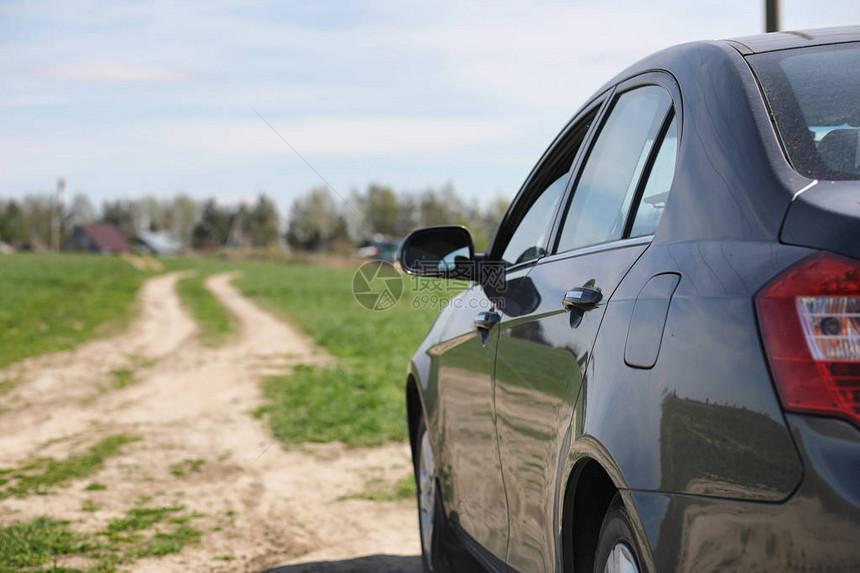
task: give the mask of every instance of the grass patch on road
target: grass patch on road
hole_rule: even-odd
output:
[[[85,553],[93,549],[94,545],[87,537],[76,533],[68,527],[69,522],[55,520],[48,517],[39,517],[29,521],[16,524],[0,529],[0,570],[6,571],[37,567],[67,555]]]
[[[0,470],[0,499],[11,497],[26,497],[33,494],[44,495],[49,493],[52,487],[62,485],[72,480],[85,478],[102,469],[107,458],[119,454],[123,445],[138,440],[123,433],[105,438],[83,453],[70,455],[67,459],[58,461],[51,458],[39,458],[17,468],[8,468]]]
[[[132,369],[125,367],[110,370],[110,373],[113,379],[112,384],[115,389],[123,389],[133,384],[136,380],[134,371]]]
[[[57,520],[44,516],[0,528],[0,571],[40,571],[106,573],[116,572],[117,566],[132,564],[138,559],[178,553],[187,545],[199,542],[202,532],[189,525],[193,516],[184,515],[185,506],[175,505],[159,507],[148,507],[143,503],[150,500],[142,500],[120,517],[110,520],[105,528],[95,533],[81,534],[70,528],[71,522]],[[83,558],[89,566],[82,570],[78,559],[75,569],[61,566],[63,562],[71,557]],[[42,569],[47,564],[53,565],[48,569]],[[82,511],[93,511],[83,507]]]
[[[142,498],[121,517],[111,520],[105,528],[95,535],[107,541],[99,544],[100,554],[98,555],[103,562],[133,563],[135,559],[149,557],[166,555],[180,552],[185,545],[198,543],[203,533],[190,525],[192,518],[202,516],[198,514],[186,515],[184,506],[175,504],[148,508],[149,498]]]
[[[138,382],[138,370],[143,369],[150,368],[156,364],[157,360],[131,354],[127,356],[128,360],[128,365],[113,369],[108,372],[111,380],[111,385],[114,389],[119,390],[129,387]]]
[[[104,334],[128,322],[134,314],[136,294],[143,280],[153,273],[139,271],[120,258],[78,254],[14,254],[2,256],[0,260],[0,368],[35,355],[69,349],[82,342]]]
[[[238,329],[237,321],[219,302],[215,296],[205,287],[205,281],[212,273],[201,267],[195,275],[184,278],[178,282],[177,288],[181,301],[191,313],[199,327],[199,339],[204,346],[211,347],[218,347],[224,344]]]
[[[412,499],[416,496],[416,487],[414,477],[410,475],[391,484],[378,477],[367,479],[365,483],[365,490],[359,493],[345,495],[339,499],[355,499],[373,501],[396,501]]]
[[[180,463],[172,464],[169,469],[171,474],[177,477],[184,476],[188,471],[197,472],[201,471],[202,467],[205,465],[206,461],[201,459],[187,459]]]

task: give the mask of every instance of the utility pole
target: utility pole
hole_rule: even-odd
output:
[[[776,32],[780,31],[780,4],[779,0],[765,0],[766,32]]]
[[[66,184],[65,179],[61,177],[58,181],[57,186],[57,193],[54,206],[51,228],[51,249],[55,252],[59,252],[60,248],[61,220],[64,202],[65,190]]]

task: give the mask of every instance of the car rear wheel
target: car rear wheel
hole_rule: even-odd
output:
[[[620,494],[616,493],[604,517],[600,531],[594,565],[593,573],[640,573],[642,560],[635,539],[631,520],[625,508]]]
[[[432,450],[424,422],[422,418],[419,422],[416,440],[415,459],[415,473],[418,502],[419,523],[422,547],[422,562],[425,572],[435,572],[433,546],[437,515],[436,514],[437,501],[436,468]]]

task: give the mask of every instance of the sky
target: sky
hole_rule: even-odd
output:
[[[59,176],[67,180],[67,196],[84,192],[97,206],[105,200],[172,196],[180,192],[229,204],[252,200],[261,192],[273,197],[285,216],[292,201],[325,180],[342,196],[375,182],[406,192],[452,184],[461,195],[485,203],[498,196],[510,199],[551,140],[590,95],[624,67],[659,49],[697,39],[717,39],[759,33],[764,29],[764,0],[705,0],[472,2],[350,1],[312,2],[233,0],[131,2],[3,0],[0,13],[0,199],[54,191]],[[860,3],[855,0],[781,0],[783,30],[860,23]]]

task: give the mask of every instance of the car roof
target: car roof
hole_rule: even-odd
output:
[[[734,56],[737,60],[735,64],[742,63],[744,57],[754,54],[795,48],[860,41],[860,25],[770,33],[746,36],[722,40],[701,40],[672,46],[651,54],[629,66],[605,83],[592,97],[586,105],[617,84],[633,76],[649,71],[663,69],[674,73],[673,67],[677,66],[679,58],[683,60],[690,54],[710,52],[716,49],[724,52],[728,62]]]
[[[678,241],[712,238],[719,241],[731,237],[747,240],[772,240],[778,236],[787,208],[795,193],[812,181],[792,169],[782,151],[756,80],[746,59],[747,55],[785,49],[860,41],[860,26],[775,33],[724,40],[701,40],[665,48],[634,63],[601,86],[577,112],[574,117],[627,80],[653,72],[666,72],[673,78],[686,102],[682,125],[697,132],[696,137],[683,138],[684,165],[690,170],[676,172],[675,181],[698,182],[708,180],[707,194],[699,184],[683,185],[684,193],[675,192],[675,200],[667,205],[661,228],[671,227],[663,236],[659,230],[656,239]]]
[[[860,40],[860,26],[835,27],[794,31],[788,31],[739,37],[725,40],[736,48],[741,54],[746,55],[795,48],[847,42]]]

